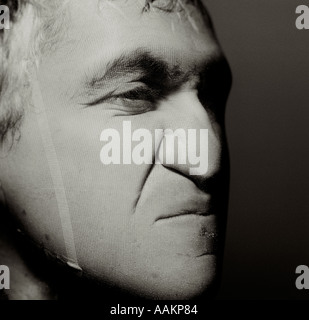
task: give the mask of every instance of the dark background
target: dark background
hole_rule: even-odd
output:
[[[231,159],[231,181],[230,204],[222,284],[218,298],[231,299],[309,299],[309,290],[298,290],[295,286],[296,275],[295,270],[298,265],[304,264],[309,266],[309,132],[309,30],[298,30],[295,26],[296,15],[295,10],[298,5],[304,4],[309,6],[309,1],[295,0],[205,0],[212,17],[218,37],[230,63],[234,78],[232,90],[227,109],[227,129]]]

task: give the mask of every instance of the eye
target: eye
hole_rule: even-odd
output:
[[[139,81],[140,82],[131,82],[125,83],[120,86],[114,90],[99,98],[91,102],[84,104],[87,107],[97,106],[107,104],[109,109],[113,109],[123,111],[129,114],[135,114],[144,113],[155,109],[157,102],[162,99],[163,95],[159,88],[154,88],[151,86]]]
[[[119,94],[115,93],[111,94],[111,96],[104,101],[104,102],[116,105],[122,108],[121,110],[134,114],[143,113],[153,110],[155,107],[156,102],[159,98],[159,93],[155,90],[149,88],[145,86],[141,87],[138,87],[131,90]]]
[[[115,94],[114,97],[126,99],[131,100],[140,100],[155,101],[155,100],[157,97],[157,92],[147,87],[139,87],[132,90],[119,94]]]

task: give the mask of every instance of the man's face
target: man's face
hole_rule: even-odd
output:
[[[90,1],[76,0],[69,3],[63,38],[54,51],[45,53],[33,79],[37,84],[32,105],[26,110],[19,141],[10,154],[10,172],[3,182],[7,197],[26,233],[52,253],[65,261],[75,251],[78,265],[88,276],[150,298],[189,298],[200,294],[213,284],[217,270],[219,230],[218,222],[225,214],[227,198],[227,182],[223,122],[224,104],[228,91],[228,69],[210,26],[197,9],[188,4],[182,12],[171,12],[155,9],[141,13],[145,1]],[[201,175],[190,175],[190,164],[103,164],[99,157],[104,143],[100,139],[101,132],[108,128],[117,130],[122,135],[123,121],[131,121],[132,131],[144,128],[154,133],[156,129],[208,129],[209,148],[208,171]],[[124,143],[120,140],[121,154]]]

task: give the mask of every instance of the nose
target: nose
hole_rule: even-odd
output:
[[[188,177],[197,184],[201,184],[207,179],[214,176],[219,172],[221,164],[222,146],[222,131],[220,125],[201,103],[196,90],[189,90],[176,93],[159,106],[164,114],[164,130],[161,134],[161,139],[156,149],[156,157],[158,162],[168,169]]]

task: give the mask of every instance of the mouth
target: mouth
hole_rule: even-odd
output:
[[[154,222],[159,222],[162,220],[168,220],[178,218],[182,218],[186,217],[189,218],[193,218],[197,216],[209,216],[213,214],[212,205],[213,200],[211,194],[198,194],[194,195],[191,195],[191,197],[185,197],[177,203],[173,202],[172,206],[166,206],[161,212],[160,216],[157,217]]]
[[[192,182],[179,175],[165,173],[160,176],[161,171],[156,172],[158,177],[150,190],[146,190],[135,213],[135,217],[143,220],[150,228],[151,238],[148,234],[157,250],[168,253],[169,255],[193,259],[206,256],[220,254],[221,250],[221,243],[220,216],[223,198],[218,196],[219,192],[216,186],[219,185],[218,180],[214,178],[210,188],[200,188]],[[165,183],[161,184],[157,183],[158,180],[164,177]]]
[[[194,209],[184,209],[182,210],[181,210],[177,213],[172,214],[163,216],[161,216],[154,221],[156,222],[162,220],[166,220],[175,218],[179,218],[187,216],[189,217],[198,216],[205,216],[210,215],[209,211],[205,209],[204,210]]]

